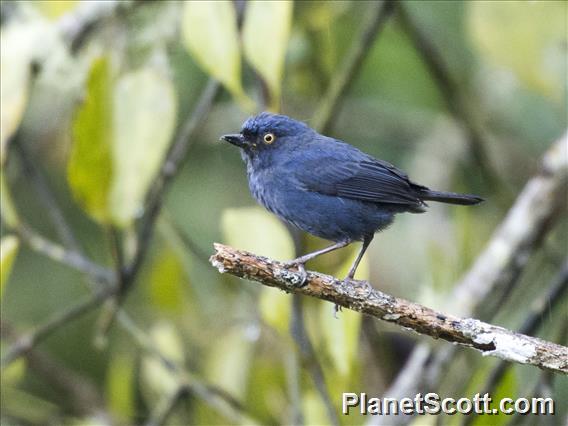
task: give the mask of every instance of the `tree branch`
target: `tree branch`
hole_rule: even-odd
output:
[[[435,338],[440,338],[456,344],[477,349],[485,356],[494,356],[508,361],[533,365],[553,371],[568,374],[568,348],[560,345],[524,335],[470,318],[464,319],[440,313],[421,305],[374,290],[367,281],[341,281],[331,276],[313,272],[308,273],[306,285],[299,287],[300,275],[294,270],[287,268],[280,262],[239,250],[220,244],[215,244],[216,252],[209,261],[221,272],[256,281],[262,284],[289,292],[306,295],[329,301],[346,308],[361,312]]]
[[[538,329],[554,306],[562,300],[568,291],[568,259],[555,278],[547,292],[533,304],[533,309],[520,328],[519,332],[525,334],[534,334]],[[487,393],[491,394],[503,377],[510,365],[503,361],[501,361],[493,368],[485,382],[481,395]],[[471,415],[469,419],[469,425],[477,417]]]

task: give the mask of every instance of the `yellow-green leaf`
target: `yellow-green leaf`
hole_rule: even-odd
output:
[[[164,395],[169,395],[176,390],[179,384],[180,378],[173,375],[171,371],[165,367],[162,361],[151,355],[145,355],[142,362],[142,379],[145,385],[145,394],[149,403],[155,404],[155,398]],[[150,336],[153,344],[169,361],[178,366],[183,366],[185,358],[182,341],[175,327],[170,322],[161,322],[152,327],[150,331]]]
[[[258,207],[245,207],[247,208],[228,209],[224,211],[221,219],[224,241],[229,245],[262,255],[282,260],[288,260],[293,258],[295,253],[292,238],[284,225],[272,214]],[[278,290],[270,288],[263,288],[260,295],[259,308],[262,317],[265,322],[283,333],[287,333],[288,323],[290,316],[290,308],[291,298],[286,294]]]
[[[19,241],[17,237],[9,235],[2,238],[0,242],[0,301],[2,297],[6,283],[7,282],[15,259],[18,252],[19,246]]]
[[[164,247],[159,253],[154,260],[149,274],[150,294],[150,298],[156,306],[165,311],[174,313],[182,311],[183,306],[183,288],[187,281],[184,268],[178,257],[177,253],[172,249]]]
[[[269,88],[271,103],[270,108],[275,111],[279,110],[280,100],[281,84],[285,58],[292,21],[293,1],[260,1],[256,0],[247,2],[246,13],[243,31],[244,52],[247,59],[265,81]]]
[[[106,384],[108,404],[111,409],[113,414],[118,416],[122,423],[130,423],[135,413],[136,396],[135,393],[135,371],[136,361],[132,353],[128,352],[117,352],[112,356],[107,373]]]
[[[520,80],[530,87],[558,100],[563,96],[566,79],[566,2],[531,1],[479,2],[467,2],[468,10],[467,14],[469,30],[475,46],[489,61],[513,71]]]
[[[0,40],[0,103],[1,110],[0,117],[0,164],[4,164],[6,153],[7,143],[9,139],[19,127],[27,104],[29,88],[30,66],[36,47],[46,29],[44,24],[37,20],[27,22],[16,22],[2,25]]]
[[[51,19],[51,20],[55,20],[65,14],[76,8],[79,2],[76,0],[41,0],[32,2],[33,6],[37,8],[43,15]]]
[[[322,327],[322,336],[331,360],[339,376],[343,380],[347,380],[357,359],[359,336],[362,317],[360,313],[347,309],[342,310],[338,315],[338,320],[332,319],[332,305],[328,303],[322,303],[320,306],[321,324],[326,324],[333,320],[334,324]],[[356,279],[368,279],[369,275],[369,265],[367,256],[365,256],[360,263],[356,273]],[[341,277],[346,276],[359,248],[353,251],[353,257],[349,257],[343,264],[339,266],[335,275]]]
[[[206,368],[209,382],[216,385],[237,399],[241,399],[246,395],[246,391],[249,375],[249,370],[252,360],[254,347],[254,343],[249,337],[245,328],[236,326],[230,329],[222,336],[218,340],[215,345],[211,345],[211,347]]]
[[[294,255],[294,245],[291,237],[285,226],[272,214],[261,208],[256,207],[248,207],[228,209],[223,212],[221,220],[222,232],[226,243],[237,248],[247,250],[265,256],[271,257],[282,260],[290,260]]]
[[[105,57],[94,62],[89,75],[84,103],[80,106],[73,124],[73,133],[74,141],[69,158],[67,174],[70,187],[75,198],[87,213],[98,221],[105,222],[109,221],[108,201],[113,172],[111,153],[112,117],[112,83],[109,63]]]
[[[184,3],[182,23],[183,38],[187,48],[200,66],[209,74],[221,82],[237,99],[249,101],[244,94],[241,81],[241,60],[236,12],[233,3],[227,0],[219,1],[190,1]]]
[[[109,204],[113,222],[120,226],[127,226],[141,213],[147,191],[157,173],[166,153],[174,131],[177,104],[175,94],[170,80],[151,68],[142,69],[119,77],[114,90],[111,154],[114,172],[111,187]]]
[[[19,220],[16,208],[15,208],[11,194],[6,182],[5,174],[0,169],[0,191],[2,195],[0,198],[0,207],[2,222],[7,226],[13,228],[17,227],[19,223]]]
[[[326,408],[321,398],[315,392],[311,390],[306,390],[302,398],[302,410],[304,414],[305,418],[304,420],[306,425],[325,425],[331,423],[327,414]]]
[[[288,336],[289,323],[291,316],[291,305],[292,299],[290,295],[277,289],[268,287],[262,289],[261,292],[259,302],[259,309],[262,319],[268,324],[280,332],[284,336]]]

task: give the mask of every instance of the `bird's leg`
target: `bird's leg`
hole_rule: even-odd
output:
[[[349,240],[346,240],[341,242],[334,244],[330,246],[314,252],[306,254],[293,260],[283,263],[284,266],[288,267],[292,266],[296,266],[299,271],[301,276],[301,280],[299,284],[300,288],[304,284],[307,277],[307,274],[303,265],[308,261],[323,254],[342,248],[348,245],[353,241]]]
[[[358,254],[345,280],[352,280],[356,272],[358,266],[361,260],[372,240],[375,234],[371,234],[371,235],[364,238],[361,249]],[[337,318],[337,313],[342,310],[341,306],[335,304],[334,309],[334,317]]]
[[[346,278],[347,279],[353,279],[359,264],[362,259],[362,258],[371,242],[373,240],[374,234],[369,235],[371,236],[366,236],[363,240],[362,246],[360,251],[351,268]]]

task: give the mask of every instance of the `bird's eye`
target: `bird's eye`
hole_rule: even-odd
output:
[[[272,133],[268,133],[266,134],[265,134],[263,139],[266,144],[270,144],[274,142],[275,138],[275,137]]]

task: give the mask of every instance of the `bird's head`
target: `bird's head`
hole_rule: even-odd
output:
[[[285,151],[293,149],[301,144],[305,137],[314,131],[304,123],[290,118],[286,116],[263,112],[246,120],[238,134],[230,134],[222,136],[221,139],[230,143],[242,149],[244,156],[249,157],[261,157],[266,158],[271,157],[273,153]]]

